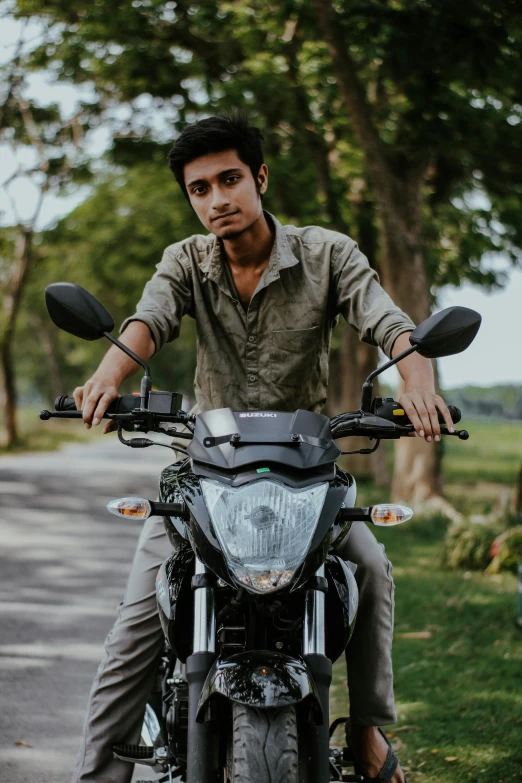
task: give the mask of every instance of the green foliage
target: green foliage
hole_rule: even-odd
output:
[[[42,234],[38,250],[40,259],[38,273],[28,287],[25,309],[26,317],[22,319],[17,342],[27,348],[17,356],[20,375],[26,379],[24,393],[31,398],[39,390],[47,399],[58,393],[71,393],[75,386],[82,385],[93,372],[107,347],[105,340],[95,343],[83,342],[56,329],[49,320],[45,307],[43,294],[46,284],[59,281],[74,282],[86,288],[104,304],[111,313],[117,325],[133,312],[146,282],[152,275],[165,247],[202,230],[201,226],[164,165],[152,160],[127,170],[111,171],[100,177],[90,197],[54,227]],[[176,389],[191,397],[193,393],[192,381],[195,367],[195,331],[191,322],[185,320],[181,335],[174,348],[161,353],[152,362],[153,381],[157,387]],[[42,345],[31,339],[34,332],[44,330],[60,369],[61,390],[55,387],[55,379],[49,377],[49,364],[42,361]],[[127,382],[131,388],[137,386],[135,380]]]
[[[449,529],[445,544],[445,564],[450,568],[457,568],[483,570],[488,566],[492,559],[491,548],[495,539],[500,531],[499,525],[494,526],[482,523],[467,520],[453,525]]]
[[[487,569],[487,574],[497,574],[504,570],[509,570],[515,573],[522,560],[522,525],[519,524],[509,529],[496,538],[494,542],[492,551],[495,555]]]
[[[107,0],[88,6],[78,0],[45,3],[40,0],[17,0],[17,15],[44,19],[51,32],[28,59],[32,68],[52,68],[61,79],[93,83],[97,98],[86,110],[94,123],[105,122],[117,139],[112,153],[127,164],[148,154],[147,145],[169,142],[186,122],[234,106],[244,106],[265,134],[267,155],[271,164],[271,198],[278,213],[300,223],[318,222],[345,227],[358,236],[357,214],[362,202],[374,198],[367,183],[366,166],[343,106],[327,46],[321,38],[313,4],[291,0],[274,6],[250,0],[187,3],[152,0],[115,6]],[[522,82],[521,20],[514,0],[501,0],[493,6],[474,0],[459,4],[443,0],[423,2],[364,2],[338,5],[344,34],[372,111],[372,117],[393,169],[405,183],[410,172],[422,168],[426,198],[424,243],[429,278],[435,286],[467,279],[490,287],[504,282],[502,276],[482,264],[484,253],[504,251],[518,264],[522,232],[522,142],[518,127],[522,117],[519,86]],[[469,201],[468,193],[482,191],[485,207]],[[119,120],[113,111],[114,103],[126,108]],[[325,154],[331,165],[325,182]]]

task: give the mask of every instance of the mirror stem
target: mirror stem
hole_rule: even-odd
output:
[[[138,356],[130,349],[114,337],[108,332],[104,332],[104,336],[124,352],[144,369],[145,373],[144,377],[142,378],[140,392],[140,407],[143,409],[147,409],[148,405],[148,399],[151,388],[150,368],[147,362],[146,362]]]
[[[142,409],[146,410],[148,407],[149,394],[151,390],[151,386],[152,384],[150,375],[148,373],[144,375],[141,381],[140,392],[140,405]]]
[[[360,407],[363,412],[370,412],[371,402],[372,398],[373,384],[372,382],[375,377],[396,364],[404,358],[414,352],[418,350],[418,346],[412,346],[400,354],[379,367],[369,375],[363,385],[362,390],[361,403]]]

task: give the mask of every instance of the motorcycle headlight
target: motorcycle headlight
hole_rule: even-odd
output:
[[[255,592],[263,593],[275,590],[289,583],[306,556],[323,506],[328,487],[326,482],[301,490],[294,490],[277,482],[264,480],[255,481],[238,488],[232,488],[218,481],[202,479],[201,484],[204,497],[216,534],[230,568],[237,580]]]

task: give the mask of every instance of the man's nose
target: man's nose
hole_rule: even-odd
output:
[[[221,188],[217,186],[213,188],[211,206],[215,213],[216,218],[230,203],[230,199],[229,194],[226,189]]]

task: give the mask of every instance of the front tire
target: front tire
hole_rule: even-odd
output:
[[[298,738],[296,712],[295,707],[262,710],[235,703],[233,705],[231,746],[229,756],[229,783],[299,783]]]

